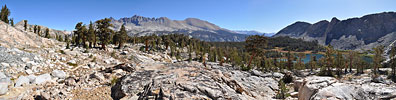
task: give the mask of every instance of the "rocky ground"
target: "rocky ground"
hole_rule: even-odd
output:
[[[144,53],[137,50],[140,45],[127,45],[127,47],[121,50],[110,48],[106,51],[94,49],[87,50],[77,47],[70,49],[65,49],[64,43],[59,43],[52,47],[32,48],[28,48],[21,50],[13,48],[8,48],[0,47],[0,55],[4,55],[1,61],[1,66],[2,70],[0,79],[1,88],[0,99],[122,99],[148,98],[161,97],[171,99],[183,98],[188,99],[194,98],[199,99],[233,99],[237,98],[244,99],[270,99],[275,95],[278,88],[277,81],[284,76],[279,73],[262,73],[254,70],[255,74],[233,69],[230,65],[220,66],[216,63],[209,63],[206,68],[200,63],[196,62],[176,61],[165,54],[156,52],[151,54]]]
[[[67,99],[122,99],[126,100],[145,99],[175,99],[180,100],[191,99],[262,100],[274,99],[279,90],[278,81],[282,79],[285,75],[277,72],[265,73],[256,70],[246,71],[241,71],[234,68],[227,64],[220,67],[218,63],[208,62],[206,67],[198,62],[178,61],[168,56],[164,53],[154,52],[149,54],[138,51],[138,49],[141,45],[128,45],[123,49],[113,49],[111,45],[107,51],[92,49],[87,50],[77,47],[70,49],[65,49],[64,43],[58,43],[52,47],[32,48],[21,49],[0,47],[1,62],[0,83],[0,99],[56,99],[60,100]],[[292,74],[294,80],[286,86],[289,90],[287,99],[291,100],[328,99],[339,99],[343,100],[358,99],[362,100],[373,99],[393,99],[396,95],[396,87],[392,81],[386,79],[386,76],[380,76],[379,78],[373,79],[367,74],[356,76],[348,73],[345,77],[338,79],[331,77],[309,76],[307,71],[300,71]],[[364,73],[370,73],[368,70]]]

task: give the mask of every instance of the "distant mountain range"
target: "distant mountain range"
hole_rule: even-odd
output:
[[[218,41],[222,42],[227,41],[244,41],[248,35],[244,34],[240,34],[236,32],[225,29],[218,26],[209,22],[194,18],[188,18],[184,20],[172,20],[168,18],[164,17],[156,18],[151,18],[140,16],[134,15],[136,16],[122,18],[118,19],[111,18],[113,26],[112,29],[117,30],[124,24],[127,30],[129,36],[141,36],[154,34],[158,35],[171,34],[183,34],[191,36],[195,38],[200,39],[206,41]]]
[[[236,32],[240,34],[253,35],[263,35],[269,37],[271,37],[277,33],[268,33],[260,32],[252,30],[251,31],[243,30],[233,30]]]
[[[387,46],[396,40],[396,12],[385,12],[381,13],[366,15],[359,18],[352,18],[344,20],[340,20],[336,18],[332,18],[330,22],[326,20],[320,21],[313,24],[305,22],[296,22],[286,27],[278,32],[274,37],[283,36],[287,36],[295,38],[300,38],[307,41],[318,41],[319,44],[325,45],[329,45],[329,44],[338,49],[349,50],[364,50],[371,49],[376,46],[381,45]]]

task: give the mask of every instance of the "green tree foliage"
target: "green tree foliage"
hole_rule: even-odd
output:
[[[374,49],[374,55],[373,59],[374,63],[374,69],[373,67],[374,76],[378,75],[379,67],[383,66],[382,65],[381,62],[383,61],[383,57],[382,55],[384,51],[384,47],[382,46],[378,46],[372,49]]]
[[[333,58],[334,51],[333,47],[330,45],[326,47],[326,51],[324,57],[325,55],[325,66],[327,70],[326,71],[326,75],[329,76],[333,76],[332,71],[332,69],[334,65],[334,56]]]
[[[0,19],[4,22],[8,24],[9,24],[9,21],[8,16],[9,18],[11,11],[10,13],[9,7],[8,9],[6,4],[5,6],[3,6],[0,12]]]
[[[390,61],[390,66],[392,70],[391,75],[391,79],[394,81],[396,81],[396,58],[394,58],[396,55],[396,49],[394,46],[391,50],[389,57]]]
[[[245,49],[249,52],[251,56],[249,61],[247,65],[249,65],[246,67],[252,67],[250,66],[251,62],[256,55],[258,54],[262,54],[264,52],[263,48],[266,48],[267,44],[267,37],[263,36],[255,35],[254,36],[250,36],[246,38],[246,44]]]
[[[345,61],[343,55],[341,54],[342,53],[337,51],[335,62],[336,70],[337,70],[336,73],[339,78],[341,75],[342,69],[344,66],[345,62],[343,61]]]
[[[307,56],[306,55],[305,53],[298,53],[297,56],[298,56],[298,60],[296,66],[297,64],[296,68],[300,70],[305,69],[305,65],[302,59],[303,59]]]
[[[96,21],[97,25],[97,36],[98,36],[100,41],[102,45],[101,49],[105,49],[104,50],[106,49],[106,45],[110,42],[111,38],[111,34],[114,33],[113,30],[112,30],[108,27],[114,26],[110,23],[111,21],[111,19],[106,18],[101,20]]]
[[[352,72],[352,69],[355,64],[356,56],[357,56],[357,52],[353,51],[349,51],[348,56],[348,62],[349,72]],[[345,73],[347,73],[347,67],[345,70]]]
[[[12,18],[11,17],[10,22],[11,26],[14,26],[14,19]]]
[[[92,48],[92,44],[96,44],[96,36],[94,27],[92,23],[93,22],[90,22],[88,30],[88,34],[87,39],[89,43],[89,48]]]
[[[84,26],[82,22],[80,22],[76,24],[74,33],[75,37],[74,44],[78,46],[79,45],[83,45],[83,47],[86,47],[86,44],[85,44],[87,37],[86,39],[87,35],[87,30],[85,26]]]
[[[66,48],[66,49],[70,49],[70,43],[69,39],[67,35],[65,35],[65,42],[67,43]]]
[[[295,57],[294,58],[293,53],[292,55],[290,50],[289,50],[286,55],[287,59],[287,64],[288,70],[291,70],[291,72],[294,68],[293,62],[292,62]]]
[[[26,20],[24,20],[24,30],[27,31],[27,29],[28,21]]]
[[[50,38],[50,35],[48,27],[45,31],[45,38]]]
[[[33,28],[34,32],[35,33],[37,34],[37,30],[38,26],[36,25],[34,25],[34,30]]]
[[[310,71],[313,72],[313,69],[315,69],[317,65],[316,62],[317,64],[317,60],[316,56],[312,55],[310,55],[311,58],[309,59],[311,59],[309,63],[310,67]]]
[[[149,48],[149,44],[151,37],[146,37],[144,41],[146,42],[144,42],[145,46],[145,52],[148,52]],[[174,48],[173,50],[175,50]]]
[[[37,33],[40,37],[41,35],[40,30],[41,32],[41,27],[39,26],[37,26]]]
[[[284,82],[282,81],[284,80],[279,80],[278,83],[279,89],[280,89],[277,93],[275,97],[277,98],[275,99],[286,99],[286,98],[288,94],[287,95],[288,90]]]
[[[363,74],[363,72],[364,68],[369,64],[367,63],[362,59],[363,57],[362,56],[358,56],[357,60],[356,58],[356,62],[357,68],[356,66],[357,72],[356,74],[359,75],[359,74]]]
[[[121,48],[127,40],[128,38],[127,32],[124,25],[122,25],[122,26],[116,37],[118,41],[119,47],[118,45],[118,49],[122,49]]]

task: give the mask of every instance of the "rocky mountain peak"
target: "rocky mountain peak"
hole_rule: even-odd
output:
[[[288,26],[277,33],[275,36],[288,36],[296,38],[303,38],[308,41],[318,40],[322,45],[326,45],[330,44],[339,49],[350,49],[354,50],[365,49],[370,49],[377,45],[389,45],[392,41],[396,39],[395,37],[391,37],[392,34],[395,34],[396,30],[396,12],[382,12],[384,13],[379,13],[367,15],[363,16],[364,17],[351,18],[344,20],[340,20],[335,17],[331,19],[330,23],[327,21],[321,21],[317,23],[311,25],[308,23],[297,22],[293,24]]]
[[[210,23],[206,21],[201,20],[196,18],[188,18],[184,20],[187,24],[193,26],[209,30],[219,30],[222,29],[218,26],[214,24]]]
[[[128,31],[128,35],[133,36],[141,36],[155,34],[163,35],[167,34],[171,34],[175,33],[189,35],[195,38],[200,39],[206,41],[244,41],[244,40],[247,35],[241,34],[237,34],[237,32],[231,31],[220,27],[207,21],[195,18],[188,18],[184,20],[172,20],[166,17],[152,18],[135,15],[134,16],[121,18],[117,20],[113,19],[112,24],[114,25],[113,29],[116,30],[120,29],[121,25],[125,24],[125,26]]]
[[[331,20],[331,22],[339,22],[340,20],[335,17],[334,16]]]

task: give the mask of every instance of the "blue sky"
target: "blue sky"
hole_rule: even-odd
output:
[[[77,22],[82,22],[86,23],[107,17],[113,17],[117,19],[124,17],[130,17],[134,15],[139,15],[149,17],[166,17],[177,20],[182,20],[189,17],[202,19],[231,30],[256,30],[262,32],[276,32],[285,27],[297,21],[304,21],[312,23],[322,20],[331,20],[332,16],[341,19],[345,19],[353,17],[359,17],[363,15],[388,11],[396,11],[396,0],[0,0],[1,5],[7,4],[11,11],[11,16],[17,22],[24,19],[28,20],[30,24],[35,24],[42,25],[61,30],[72,30]]]

